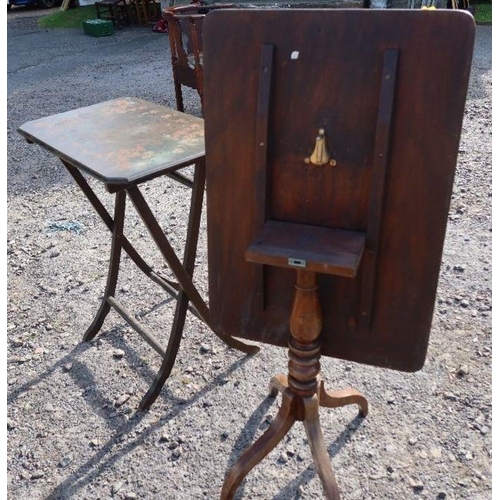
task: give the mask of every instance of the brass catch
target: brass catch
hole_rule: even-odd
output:
[[[337,163],[335,159],[330,159],[326,144],[325,131],[323,128],[319,128],[314,150],[311,156],[304,159],[304,162],[308,164],[311,163],[318,166],[326,166],[324,165],[336,166]]]

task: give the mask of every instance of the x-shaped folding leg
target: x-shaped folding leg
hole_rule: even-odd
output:
[[[94,319],[84,335],[84,341],[92,340],[98,333],[112,306],[163,358],[162,365],[149,390],[140,403],[140,410],[148,409],[158,396],[173,367],[182,337],[187,310],[189,310],[208,325],[220,339],[230,346],[251,355],[260,349],[256,346],[250,346],[231,337],[215,330],[211,327],[209,309],[193,283],[192,279],[194,270],[205,183],[205,163],[202,159],[195,164],[193,183],[173,171],[170,176],[192,187],[191,203],[183,261],[181,263],[142,194],[136,184],[129,184],[116,189],[114,213],[113,219],[78,169],[62,160],[69,172],[85,194],[112,234],[111,251],[107,281],[105,293],[99,309]],[[177,303],[168,345],[166,351],[155,337],[139,324],[120,302],[115,297],[122,248],[126,252],[135,264],[150,278],[176,299]],[[128,195],[158,248],[177,279],[176,283],[157,275],[143,259],[123,234],[126,199]]]

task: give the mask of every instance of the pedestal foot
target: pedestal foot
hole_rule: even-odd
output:
[[[270,396],[275,397],[279,394],[277,392],[284,393],[288,386],[288,378],[286,374],[279,374],[272,377],[269,386],[269,392]]]
[[[242,455],[235,464],[226,478],[221,493],[221,500],[229,500],[233,499],[235,492],[247,474],[281,441],[293,425],[296,419],[297,401],[295,397],[291,391],[287,390],[283,396],[283,402],[278,414],[269,427],[259,439],[249,448]]]
[[[324,386],[324,381],[320,380],[318,389],[319,405],[323,407],[336,408],[352,404],[357,404],[359,409],[359,414],[364,417],[366,417],[368,413],[368,403],[365,397],[360,392],[355,389],[347,389],[335,391],[327,391]]]
[[[322,483],[325,495],[328,500],[340,500],[340,494],[337,485],[334,473],[331,467],[330,459],[327,451],[319,420],[319,403],[317,395],[312,397],[303,399],[304,409],[304,425],[314,462],[319,476]]]

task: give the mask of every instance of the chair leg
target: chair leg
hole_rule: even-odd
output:
[[[177,110],[181,112],[184,112],[184,108],[182,91],[182,87],[180,83],[175,79],[174,78],[174,82],[175,94],[176,100]]]
[[[115,204],[114,224],[112,238],[109,266],[106,289],[99,309],[92,323],[84,334],[83,341],[90,341],[97,335],[111,307],[107,300],[107,298],[115,294],[121,256],[125,209],[126,194],[124,190],[116,193]]]

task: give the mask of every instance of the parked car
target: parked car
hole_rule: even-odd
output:
[[[37,6],[41,8],[51,8],[61,4],[63,0],[7,0],[7,5],[8,11],[12,5],[17,6]]]

